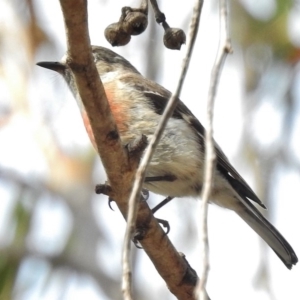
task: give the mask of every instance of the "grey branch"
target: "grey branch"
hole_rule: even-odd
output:
[[[199,281],[195,290],[196,298],[200,298],[202,300],[207,300],[206,286],[209,268],[209,256],[208,249],[209,251],[207,224],[208,201],[211,189],[213,178],[215,162],[216,158],[213,137],[213,112],[215,99],[218,85],[221,73],[227,54],[232,52],[230,41],[228,34],[227,15],[227,0],[220,0],[219,6],[220,14],[220,42],[215,62],[212,70],[207,105],[207,125],[206,136],[204,182],[201,198],[201,218],[200,233],[202,237],[201,241],[202,245],[202,264],[201,281]]]

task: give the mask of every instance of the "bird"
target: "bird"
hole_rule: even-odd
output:
[[[155,131],[168,101],[171,96],[171,92],[155,82],[144,77],[128,60],[109,49],[101,46],[91,46],[92,53],[96,67],[104,87],[111,111],[117,125],[122,143],[125,146],[142,135],[151,138]],[[205,142],[205,128],[180,99],[166,127],[147,170],[143,187],[154,193],[172,198],[179,197],[188,197],[199,198],[203,187]],[[217,143],[214,142],[216,161],[213,180],[209,202],[233,211],[247,223],[272,249],[289,270],[299,261],[293,249],[282,235],[262,214],[255,205],[266,208],[262,202],[230,162]],[[78,92],[73,73],[67,63],[66,55],[59,61],[54,62],[44,61],[37,63],[38,66],[58,72],[65,79],[79,106],[85,127],[92,143],[95,147],[94,136],[85,110]]]

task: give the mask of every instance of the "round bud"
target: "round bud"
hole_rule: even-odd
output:
[[[165,31],[163,39],[164,45],[168,48],[174,50],[180,50],[180,49],[183,43],[184,45],[186,41],[186,36],[183,30],[182,30],[178,28],[167,28]]]
[[[147,15],[141,12],[133,11],[129,11],[126,15],[126,16],[124,20],[123,27],[126,32],[131,35],[138,35],[145,31],[146,27],[147,29],[148,22]]]
[[[121,23],[114,23],[112,24],[111,24],[106,28],[104,33],[105,37],[109,43],[113,46],[123,46],[129,43],[129,42],[131,38],[130,34],[127,33],[124,29]]]

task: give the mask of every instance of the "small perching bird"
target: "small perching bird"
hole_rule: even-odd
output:
[[[117,124],[122,142],[124,146],[141,136],[142,134],[150,138],[154,133],[171,93],[160,85],[142,76],[127,60],[110,50],[99,46],[93,46],[92,51],[97,69],[103,83],[112,113]],[[204,151],[205,145],[205,128],[180,100],[172,116],[169,120],[151,161],[148,167],[144,187],[157,194],[174,197],[199,197],[203,186]],[[273,250],[289,270],[298,262],[298,258],[290,245],[274,226],[264,217],[254,205],[253,202],[265,208],[263,204],[250,187],[230,163],[218,145],[214,144],[217,158],[211,194],[210,202],[235,211]],[[62,75],[68,84],[80,108],[86,129],[93,144],[95,145],[93,134],[90,124],[79,95],[73,74],[63,57],[62,62],[39,62],[39,66],[56,71]]]

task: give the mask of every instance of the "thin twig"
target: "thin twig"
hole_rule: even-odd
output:
[[[188,68],[198,31],[203,2],[203,0],[197,0],[194,6],[192,20],[191,18],[189,33],[190,39],[187,45],[187,49],[178,83],[175,92],[169,100],[165,110],[157,128],[147,148],[137,171],[132,191],[129,200],[127,223],[123,247],[123,256],[122,254],[123,261],[122,288],[124,299],[128,300],[131,299],[131,293],[130,289],[131,283],[130,256],[130,241],[134,230],[137,211],[137,202],[139,198],[144,180],[147,167],[151,160],[156,147],[161,137],[168,120],[172,115],[175,108],[178,102],[180,93],[183,85]]]
[[[213,137],[213,116],[214,104],[218,85],[221,73],[227,54],[232,52],[230,41],[228,34],[227,15],[227,0],[220,0],[220,42],[214,66],[212,70],[207,105],[207,124],[205,148],[205,159],[204,184],[201,197],[202,202],[201,205],[201,219],[200,232],[202,236],[202,270],[199,282],[195,290],[196,295],[196,299],[207,300],[206,286],[209,268],[209,255],[208,251],[209,247],[208,240],[207,222],[208,204],[209,195],[210,195],[213,178],[216,157],[215,153]]]

